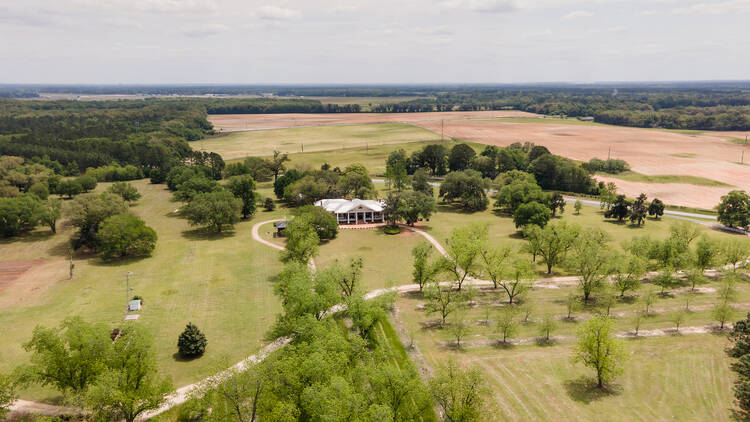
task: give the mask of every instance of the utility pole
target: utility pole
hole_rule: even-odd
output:
[[[133,275],[132,271],[127,271],[126,274],[126,311],[128,308],[129,301],[129,296],[131,289],[129,286],[129,277],[132,273]]]
[[[611,145],[608,150],[608,162],[611,158]]]
[[[444,141],[444,119],[441,119],[441,142]]]
[[[74,266],[75,266],[73,262],[73,251],[71,247],[69,250],[69,262],[70,260],[69,269],[69,280],[72,280],[73,278],[73,274]]]

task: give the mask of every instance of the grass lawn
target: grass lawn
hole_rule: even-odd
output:
[[[731,407],[733,401],[731,386],[734,378],[729,368],[730,361],[723,353],[728,341],[722,336],[708,334],[704,335],[664,337],[626,341],[630,357],[625,366],[623,375],[605,393],[593,387],[592,371],[581,364],[574,364],[571,360],[572,349],[571,345],[539,346],[521,346],[508,349],[489,348],[468,352],[458,352],[439,350],[420,344],[426,359],[431,365],[452,357],[467,366],[478,368],[484,375],[492,391],[491,401],[495,409],[484,420],[499,421],[521,421],[596,420],[619,421],[645,420],[653,421],[692,420],[728,421],[732,419]]]
[[[365,148],[386,145],[440,140],[440,136],[431,131],[411,125],[398,123],[379,123],[376,124],[305,127],[255,131],[238,132],[194,142],[194,148],[200,143],[200,148],[218,153],[226,160],[238,159],[248,156],[267,156],[272,154],[274,150],[291,153],[338,150],[361,147]]]
[[[731,187],[731,185],[718,181],[702,177],[687,175],[647,175],[635,172],[629,171],[617,174],[606,174],[606,176],[626,181],[649,183],[681,183],[702,186],[727,187]]]
[[[513,223],[512,218],[504,214],[499,214],[491,209],[482,212],[468,213],[463,212],[449,205],[438,204],[438,212],[432,216],[429,222],[423,222],[423,227],[439,241],[444,244],[454,227],[475,222],[487,224],[489,228],[489,240],[496,245],[508,245],[517,250],[526,242],[519,234]],[[640,227],[625,223],[619,223],[611,219],[605,219],[601,210],[597,207],[583,206],[580,215],[575,215],[571,204],[568,204],[564,213],[552,220],[552,222],[565,221],[569,224],[575,224],[585,228],[599,228],[609,233],[611,240],[610,244],[617,250],[622,249],[622,243],[636,236],[648,235],[655,239],[668,237],[670,225],[677,223],[674,219],[664,218],[656,220],[650,218]],[[712,237],[717,237],[725,238],[732,235],[717,231],[701,225],[696,225],[700,231]],[[563,268],[555,268],[554,274],[568,274]],[[536,267],[540,272],[547,269],[540,264]]]
[[[29,339],[35,325],[56,326],[66,317],[80,315],[87,321],[102,322],[113,328],[123,324],[125,302],[125,273],[132,270],[131,283],[133,293],[144,297],[144,307],[137,322],[148,327],[154,337],[159,367],[173,378],[176,386],[182,386],[211,374],[222,357],[235,362],[253,353],[266,343],[263,337],[281,308],[272,290],[272,282],[281,268],[277,252],[251,239],[251,225],[263,218],[269,219],[282,215],[282,211],[267,213],[260,211],[252,220],[237,224],[233,232],[215,235],[195,230],[173,212],[180,205],[169,200],[171,195],[163,185],[152,185],[146,180],[132,182],[144,196],[130,209],[155,229],[159,237],[153,257],[104,263],[98,258],[80,254],[75,257],[75,279],[68,281],[67,242],[73,232],[69,227],[58,231],[58,235],[48,236],[46,227],[19,239],[0,243],[2,261],[45,258],[41,271],[21,280],[32,285],[5,289],[0,294],[0,335],[3,339],[1,372],[6,372],[29,358],[20,345]],[[207,355],[187,363],[175,357],[177,337],[190,320],[208,336]],[[57,392],[35,388],[20,395],[28,399],[51,399]],[[108,184],[103,183],[96,190],[104,190]],[[262,194],[269,195],[266,187]]]
[[[357,257],[363,257],[362,287],[365,291],[411,283],[412,258],[411,249],[424,239],[416,233],[404,230],[399,235],[388,235],[379,229],[340,229],[336,238],[320,246],[320,255],[315,260],[320,269],[327,266],[338,260],[341,265],[347,265],[350,259]]]
[[[724,350],[728,343],[725,334],[680,334],[624,340],[630,356],[623,373],[605,393],[594,388],[593,371],[571,360],[577,327],[594,313],[595,304],[573,313],[574,320],[565,320],[566,311],[563,300],[569,293],[580,294],[576,287],[563,287],[558,289],[533,289],[527,297],[533,308],[528,322],[523,322],[523,313],[517,314],[518,331],[511,339],[525,339],[521,345],[503,346],[498,342],[503,338],[494,325],[500,310],[507,302],[507,295],[489,289],[476,292],[474,305],[467,311],[466,320],[470,328],[458,350],[447,324],[443,330],[436,326],[440,316],[425,314],[422,308],[424,301],[419,293],[404,295],[397,300],[399,329],[413,339],[424,362],[432,369],[450,358],[481,370],[490,386],[494,410],[486,420],[559,420],[562,414],[565,420],[715,420],[722,421],[731,420],[733,399],[731,389],[734,376]],[[684,307],[688,292],[681,290],[659,298],[641,325],[641,332],[652,329],[674,329],[673,316]],[[694,294],[683,327],[714,324],[709,309],[717,300],[716,291]],[[611,310],[619,332],[633,331],[632,317],[635,310],[644,308],[638,300],[626,299],[617,303]],[[540,318],[547,313],[556,315],[557,327],[552,334],[556,339],[550,344],[537,344]],[[738,318],[750,308],[750,285],[739,283],[734,318]],[[713,282],[701,287],[718,288],[719,282]]]

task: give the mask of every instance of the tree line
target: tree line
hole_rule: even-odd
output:
[[[195,102],[170,100],[156,101],[29,101],[7,100],[0,102],[0,154],[59,163],[64,168],[82,169],[112,165],[136,165],[147,177],[153,169],[166,173],[172,166],[189,157],[192,151],[187,141],[195,141],[213,132],[212,126],[206,119],[206,109]]]

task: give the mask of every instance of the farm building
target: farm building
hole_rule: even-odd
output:
[[[315,206],[318,206],[335,215],[339,224],[351,224],[380,223],[384,221],[383,214],[383,202],[379,200],[368,200],[354,199],[350,200],[344,199],[323,199],[315,202]]]

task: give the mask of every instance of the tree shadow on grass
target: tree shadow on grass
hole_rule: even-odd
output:
[[[515,345],[510,341],[497,340],[497,341],[492,344],[492,347],[499,349],[507,350],[511,349],[515,347]]]
[[[606,219],[605,218],[604,222],[623,227],[630,229],[639,229],[644,228],[644,225],[638,226],[634,224],[630,224],[627,220],[625,220],[621,222],[616,220]]]
[[[556,345],[558,343],[554,337],[550,337],[550,339],[549,340],[544,337],[537,337],[534,342],[537,346],[544,347],[548,347]]]
[[[234,236],[234,231],[228,230],[223,231],[218,233],[213,230],[205,228],[198,228],[200,229],[187,230],[182,232],[181,236],[189,240],[210,240],[208,241],[220,240]]]
[[[150,256],[135,256],[133,257],[115,258],[107,260],[103,259],[92,259],[91,264],[95,266],[106,267],[117,267],[129,265],[136,263]]]
[[[43,241],[55,235],[48,228],[43,230],[36,230],[23,233],[17,236],[10,237],[6,238],[0,238],[0,245],[7,244],[11,244],[17,242],[27,243]]]
[[[202,357],[203,356],[188,357],[182,356],[179,352],[175,352],[172,356],[173,360],[176,362],[180,362],[184,363],[191,362]]]
[[[617,385],[610,385],[600,389],[591,378],[583,376],[573,380],[564,381],[564,388],[571,399],[586,404],[603,399],[604,398],[621,394],[622,388]]]

